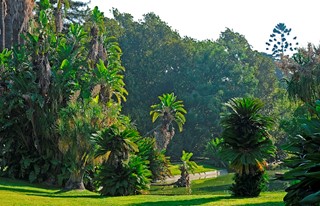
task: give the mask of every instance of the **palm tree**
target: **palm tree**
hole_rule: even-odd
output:
[[[275,149],[270,138],[270,135],[267,130],[271,126],[273,122],[271,118],[263,115],[260,112],[264,104],[258,99],[250,98],[233,98],[225,104],[231,111],[231,112],[223,116],[221,121],[221,125],[223,129],[222,138],[224,139],[222,151],[222,155],[226,160],[230,162],[230,167],[236,171],[235,180],[236,184],[233,184],[231,190],[235,196],[245,196],[253,197],[259,195],[264,184],[264,167],[266,163],[266,159],[273,155],[274,155]]]
[[[190,160],[194,153],[182,151],[182,154],[181,159],[182,163],[179,168],[181,172],[181,177],[175,183],[176,186],[181,187],[186,187],[189,189],[190,189],[190,185],[191,183],[189,174],[190,172],[193,173],[195,168],[199,167],[198,166],[195,162]]]
[[[99,188],[102,188],[98,191],[103,195],[120,196],[127,195],[140,194],[142,190],[148,189],[150,183],[151,171],[148,169],[149,161],[137,155],[138,150],[138,145],[133,141],[141,136],[139,134],[135,129],[127,129],[121,130],[117,125],[112,125],[112,126],[96,133],[92,136],[96,146],[95,152],[96,154],[96,160],[103,162],[97,173],[95,180]]]
[[[175,131],[172,123],[175,122],[178,126],[180,133],[183,129],[183,126],[186,120],[184,115],[188,112],[184,108],[183,101],[179,100],[177,101],[173,92],[169,94],[164,94],[160,97],[159,95],[160,103],[151,106],[151,110],[150,114],[152,117],[152,122],[155,122],[160,116],[161,120],[161,124],[154,130],[154,134],[156,138],[156,144],[157,148],[161,150],[166,149],[170,141],[174,137]]]
[[[107,164],[112,165],[116,167],[124,161],[128,160],[130,153],[138,151],[138,147],[132,140],[132,138],[138,137],[139,133],[133,129],[126,129],[121,131],[118,126],[113,125],[100,131],[92,135],[92,140],[96,146],[95,151],[95,160],[106,161]]]

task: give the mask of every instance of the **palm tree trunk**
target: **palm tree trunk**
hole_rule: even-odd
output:
[[[84,190],[85,188],[83,181],[84,171],[85,170],[80,170],[82,171],[72,171],[70,175],[69,179],[66,184],[65,187],[65,189],[70,190]]]
[[[173,126],[170,131],[170,127],[167,125],[162,125],[162,127],[158,129],[158,130],[154,132],[154,135],[156,139],[156,145],[157,149],[162,150],[167,149],[167,148],[175,133]]]
[[[32,12],[34,5],[34,0],[0,0],[0,49],[2,50],[5,48],[10,48],[14,45],[18,45],[22,42],[20,36],[26,29],[30,16],[32,16]]]
[[[6,9],[7,11],[6,6],[6,1],[4,0],[0,0],[0,51],[2,51],[5,47],[5,23]]]
[[[7,0],[7,10],[5,20],[5,47],[7,48],[11,48],[12,44],[13,30],[13,16],[14,12],[13,11],[13,7],[11,1]]]

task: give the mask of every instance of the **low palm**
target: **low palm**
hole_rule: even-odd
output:
[[[124,161],[128,160],[130,153],[139,151],[137,145],[131,140],[139,135],[137,131],[130,129],[126,129],[122,131],[116,126],[113,125],[109,127],[92,135],[92,140],[96,146],[95,152],[95,156],[96,160],[105,161],[109,164],[116,166]]]
[[[185,114],[187,113],[184,108],[183,101],[179,100],[175,100],[177,99],[173,92],[169,94],[164,94],[160,97],[159,95],[160,103],[151,106],[151,110],[150,114],[152,117],[152,122],[155,122],[159,118],[161,118],[161,126],[160,130],[155,132],[156,139],[157,143],[157,148],[161,150],[166,149],[170,141],[174,135],[174,128],[172,123],[175,122],[178,126],[180,133],[183,129],[183,126],[186,121]]]
[[[249,192],[247,193],[243,191],[237,191],[237,188],[241,187],[239,181],[237,183],[237,179],[248,175],[247,183],[251,180],[249,176],[254,176],[257,178],[252,178],[260,182],[263,175],[266,159],[273,155],[275,151],[275,147],[273,145],[268,132],[267,131],[273,122],[271,118],[263,115],[260,112],[262,108],[263,104],[260,100],[251,98],[235,98],[226,103],[226,105],[231,111],[231,112],[222,117],[221,124],[223,128],[222,137],[224,139],[222,155],[226,160],[230,162],[230,167],[236,171],[236,185],[233,186],[233,193],[237,196],[258,196],[261,190],[255,190],[254,188]],[[262,175],[255,176],[260,173]]]

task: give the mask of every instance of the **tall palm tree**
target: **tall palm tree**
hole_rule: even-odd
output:
[[[175,99],[178,98],[172,93],[169,94],[164,94],[160,97],[159,95],[160,103],[151,106],[151,110],[150,114],[152,117],[152,122],[155,122],[159,118],[161,118],[161,125],[158,126],[154,132],[156,139],[156,144],[157,148],[161,150],[166,149],[171,140],[175,134],[175,130],[173,126],[173,122],[177,123],[180,133],[183,129],[183,126],[186,121],[185,114],[188,112],[184,108],[183,101]]]
[[[260,112],[264,104],[259,99],[249,98],[233,98],[225,104],[230,111],[230,112],[223,116],[221,121],[221,125],[223,129],[222,136],[224,140],[223,144],[222,155],[227,161],[230,161],[230,167],[236,171],[235,182],[231,189],[235,196],[257,196],[260,194],[264,180],[263,173],[264,175],[264,166],[266,162],[266,159],[273,155],[275,151],[275,148],[270,138],[270,135],[267,130],[271,126],[273,122],[271,118],[263,115]]]

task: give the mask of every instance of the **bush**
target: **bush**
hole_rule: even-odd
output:
[[[128,163],[122,163],[117,165],[113,165],[105,163],[98,169],[96,178],[95,183],[97,188],[102,188],[98,191],[102,194],[100,195],[111,196],[123,196],[141,194],[145,190],[149,189],[151,173],[148,169],[148,161],[143,160],[139,157],[134,155],[130,159]]]

